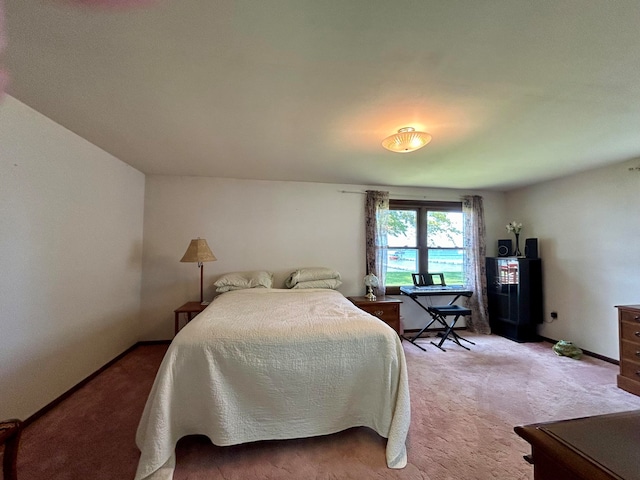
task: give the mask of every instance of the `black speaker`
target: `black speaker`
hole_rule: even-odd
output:
[[[510,239],[501,239],[499,240],[498,241],[498,256],[501,257],[506,257],[511,255],[512,253],[512,240]]]
[[[525,248],[524,252],[526,258],[537,259],[538,257],[538,238],[527,238],[525,241]]]

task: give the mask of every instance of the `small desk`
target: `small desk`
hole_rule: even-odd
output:
[[[419,348],[425,350],[424,348],[414,342],[428,329],[435,321],[440,322],[445,329],[449,329],[449,325],[443,322],[429,311],[429,307],[425,307],[418,299],[421,297],[450,296],[454,297],[447,305],[452,305],[461,297],[471,297],[473,292],[460,286],[449,286],[436,285],[432,286],[419,287],[415,286],[401,286],[400,289],[401,294],[408,296],[421,308],[427,313],[429,320],[421,331],[412,338],[408,338],[404,337],[405,339]],[[456,336],[455,331],[453,334]]]
[[[534,465],[534,480],[640,480],[640,456],[638,452],[640,445],[640,410],[515,427],[514,432],[531,444],[532,456],[524,457]]]
[[[180,314],[186,314],[187,318],[186,324],[187,323],[192,320],[193,317],[204,310],[208,305],[203,305],[197,301],[188,302],[183,305],[174,311],[175,321],[175,334],[177,334],[179,330],[179,320]]]

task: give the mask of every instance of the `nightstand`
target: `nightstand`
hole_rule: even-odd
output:
[[[403,301],[398,299],[384,296],[377,296],[376,300],[369,300],[364,296],[346,297],[359,308],[379,318],[393,328],[399,335],[403,335],[403,330],[400,318],[400,305]]]
[[[186,303],[174,311],[175,319],[175,334],[177,334],[179,330],[179,326],[180,314],[185,314],[187,318],[185,323],[188,323],[195,316],[199,313],[203,311],[208,305],[203,305],[197,301],[194,301]]]

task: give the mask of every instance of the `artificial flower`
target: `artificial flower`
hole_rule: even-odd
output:
[[[522,228],[522,223],[519,223],[515,221],[509,222],[506,226],[507,231],[512,232],[516,234],[519,234]]]

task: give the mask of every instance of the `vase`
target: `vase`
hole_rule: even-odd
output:
[[[515,243],[514,252],[514,256],[518,257],[522,256],[522,254],[519,249],[519,233],[514,233],[515,237]]]

